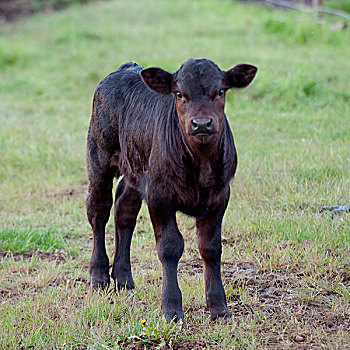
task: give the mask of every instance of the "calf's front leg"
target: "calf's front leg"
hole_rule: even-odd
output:
[[[209,309],[211,319],[214,320],[220,317],[231,317],[227,305],[225,293],[222,282],[221,275],[221,255],[222,251],[221,240],[221,227],[222,219],[226,206],[225,208],[210,216],[203,218],[199,218],[196,220],[197,230],[197,237],[199,249],[203,262],[204,268],[205,290],[207,308]]]
[[[162,264],[163,278],[161,301],[162,314],[163,314],[167,322],[183,320],[184,316],[182,305],[182,297],[177,278],[177,272],[178,262],[183,253],[184,247],[184,240],[177,226],[175,212],[166,205],[148,206],[155,234],[158,256]]]

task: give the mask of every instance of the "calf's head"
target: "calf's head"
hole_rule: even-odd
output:
[[[216,144],[220,138],[221,134],[224,117],[225,95],[227,90],[231,88],[242,88],[249,85],[257,72],[257,68],[251,65],[245,64],[239,64],[227,71],[223,71],[211,61],[206,59],[190,59],[183,64],[177,72],[171,73],[157,67],[146,68],[141,71],[141,76],[145,84],[154,92],[174,95],[178,117],[184,135],[191,148],[199,149]]]

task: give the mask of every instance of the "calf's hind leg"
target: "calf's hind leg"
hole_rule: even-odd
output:
[[[142,201],[139,192],[132,188],[126,185],[123,178],[118,184],[115,197],[115,254],[112,272],[112,277],[118,290],[123,288],[130,289],[134,289],[134,283],[131,272],[130,251],[131,240],[136,223],[137,216],[141,207]]]
[[[109,172],[103,176],[94,171],[93,167],[90,167],[89,172],[89,177],[90,181],[88,198],[86,202],[88,219],[92,228],[93,234],[93,249],[89,268],[91,284],[94,289],[99,288],[104,288],[108,286],[110,281],[109,274],[109,260],[106,252],[105,243],[105,227],[108,221],[113,202],[112,197],[112,190],[114,173]]]

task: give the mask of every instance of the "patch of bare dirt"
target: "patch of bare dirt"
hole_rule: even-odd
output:
[[[72,259],[76,259],[74,255],[69,254],[63,250],[58,251],[53,253],[43,252],[36,250],[29,250],[29,251],[22,253],[13,252],[9,251],[4,251],[0,252],[0,258],[4,258],[13,257],[14,261],[27,260],[31,259],[37,256],[40,260],[55,261],[58,263],[64,263],[68,260]]]
[[[41,12],[49,14],[55,11],[65,8],[70,5],[67,1],[59,0],[53,0],[49,1],[43,0],[0,0],[0,24],[19,19],[23,17],[31,15],[38,12]],[[81,3],[89,1],[80,0]],[[102,0],[89,0],[92,1],[104,1]],[[76,3],[80,1],[74,1]]]
[[[86,195],[87,193],[87,188],[85,185],[84,187],[74,188],[65,190],[52,194],[52,196],[57,197],[78,197],[82,195]]]
[[[238,289],[244,290],[249,295],[251,302],[247,302],[238,291],[228,295],[228,306],[233,316],[238,318],[244,315],[253,314],[258,310],[262,313],[263,317],[272,318],[277,326],[287,330],[285,334],[293,345],[293,349],[308,349],[317,348],[316,344],[312,337],[312,330],[317,328],[328,334],[337,333],[340,329],[350,333],[350,316],[349,309],[335,310],[333,305],[339,301],[340,296],[335,293],[322,293],[313,296],[304,293],[308,288],[308,284],[304,277],[296,275],[277,272],[262,272],[255,266],[249,263],[224,263],[223,270],[223,279]],[[272,339],[280,336],[279,331],[270,329],[271,325],[267,328],[261,327],[260,336]],[[299,333],[298,324],[309,330],[305,333]],[[272,341],[271,347],[275,346]],[[276,340],[275,344],[280,342]]]
[[[3,23],[19,19],[20,18],[31,15],[37,12],[51,13],[55,10],[58,10],[68,6],[62,1],[44,2],[36,0],[29,0],[25,1],[21,0],[0,0],[0,23]]]
[[[8,0],[6,1],[2,0],[0,3],[0,23],[5,23],[3,22],[11,21],[19,17],[25,16],[31,14],[32,12],[29,5],[27,4],[23,4],[23,2],[19,0]]]
[[[203,264],[201,259],[197,257],[195,257],[188,260],[180,260],[178,269],[179,273],[179,274],[184,273],[190,275],[194,275],[199,274],[203,272]]]
[[[222,262],[222,276],[227,285],[233,287],[234,292],[228,295],[227,300],[232,317],[239,321],[257,312],[261,313],[262,318],[268,320],[267,326],[261,325],[258,337],[270,340],[265,348],[272,349],[290,348],[297,349],[319,349],[319,342],[312,337],[313,329],[321,329],[324,334],[330,335],[341,331],[350,333],[350,308],[345,306],[339,308],[333,307],[341,302],[341,296],[336,293],[324,291],[318,292],[312,295],[311,289],[304,275],[293,272],[286,273],[276,272],[265,272],[249,262]],[[179,263],[179,272],[192,275],[203,272],[201,259],[196,257]],[[281,348],[281,333],[283,333],[283,339],[288,339]],[[307,330],[303,334],[299,328],[300,324],[302,329]],[[345,344],[341,349],[350,349],[350,344],[347,348]]]
[[[0,299],[10,299],[14,301],[26,294],[32,294],[39,293],[44,289],[53,288],[53,289],[63,285],[66,287],[67,285],[74,286],[89,286],[88,280],[83,277],[72,279],[70,279],[68,275],[61,274],[53,278],[43,285],[35,282],[33,276],[33,283],[30,283],[20,280],[13,284],[5,285],[0,288]],[[26,261],[33,259],[39,259],[39,261],[46,261],[53,262],[56,264],[64,264],[69,260],[76,259],[75,255],[69,254],[63,250],[52,253],[46,253],[35,250],[30,250],[24,253],[16,253],[9,251],[4,251],[0,252],[0,260],[8,258],[12,259],[17,262]],[[15,269],[15,271],[9,272],[9,278],[17,279],[17,274],[24,271],[28,274],[35,276],[38,272],[38,267],[31,267],[27,270],[21,262]]]
[[[39,284],[23,282],[19,282],[18,285],[13,286],[9,287],[0,288],[0,300],[5,299],[10,300],[14,302],[25,295],[34,295],[48,289],[65,288],[68,284],[70,287],[74,287],[83,286],[88,292],[89,288],[89,282],[86,278],[82,277],[77,278],[73,280],[66,278],[61,276],[53,279],[49,282],[43,285]]]
[[[162,350],[190,350],[188,349],[197,350],[201,350],[208,347],[211,344],[208,344],[203,341],[198,340],[196,341],[178,341],[172,344],[171,343],[171,347],[167,345],[162,346],[158,343],[138,341],[135,340],[127,344],[123,344],[124,348],[130,350],[153,350],[157,349]]]

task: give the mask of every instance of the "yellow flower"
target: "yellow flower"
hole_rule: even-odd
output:
[[[142,325],[146,324],[146,319],[142,319],[144,320],[141,320],[141,324],[144,324]]]

